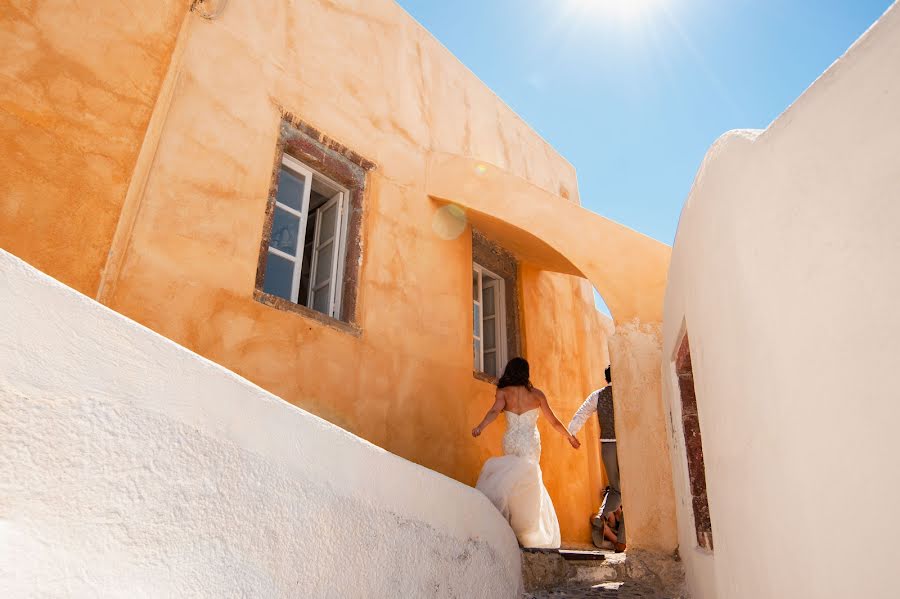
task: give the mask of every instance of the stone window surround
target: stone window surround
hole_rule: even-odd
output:
[[[288,112],[282,111],[279,136],[272,173],[260,246],[253,296],[256,301],[277,309],[296,313],[336,329],[356,335],[361,334],[357,323],[357,303],[360,269],[362,258],[362,221],[367,175],[376,165]],[[285,153],[346,188],[349,193],[349,219],[347,232],[341,304],[341,318],[337,319],[297,303],[263,292],[263,285],[280,171]]]
[[[710,513],[708,501],[702,441],[694,383],[688,335],[686,330],[676,352],[675,369],[678,380],[681,402],[682,425],[684,438],[697,543],[700,548],[712,552],[713,542]]]
[[[505,304],[507,347],[507,359],[523,355],[522,338],[520,322],[520,305],[518,289],[519,265],[515,255],[487,237],[473,226],[471,230],[472,242],[472,261],[494,273],[503,279],[505,288]],[[496,385],[500,380],[484,372],[473,370],[473,378]]]

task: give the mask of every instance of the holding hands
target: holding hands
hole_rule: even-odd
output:
[[[574,449],[579,449],[581,444],[575,435],[568,434],[567,439],[568,441]],[[471,434],[475,439],[480,436],[482,432],[482,427],[479,425],[472,429]]]
[[[498,387],[493,405],[479,424],[471,430],[472,437],[476,438],[480,436],[485,428],[492,423],[507,406],[507,399],[513,400],[513,407],[524,411],[512,413],[520,417],[529,412],[540,410],[557,432],[564,436],[574,449],[580,448],[581,443],[558,419],[551,408],[544,393],[528,384],[502,388]],[[534,405],[534,399],[538,400],[538,405]]]

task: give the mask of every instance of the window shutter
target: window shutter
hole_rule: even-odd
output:
[[[338,192],[316,212],[316,238],[313,245],[312,269],[310,280],[310,306],[314,309],[334,317],[335,307],[336,281],[338,269],[342,210],[342,193]]]

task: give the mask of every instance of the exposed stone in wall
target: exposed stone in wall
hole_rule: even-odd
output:
[[[294,311],[319,320],[324,320],[320,314],[304,306],[262,292],[279,178],[284,153],[291,156],[323,175],[346,187],[349,193],[349,215],[343,276],[341,311],[341,321],[356,323],[356,308],[363,248],[362,229],[367,172],[375,168],[375,164],[317,130],[294,115],[285,112],[281,123],[262,235],[256,277],[256,292],[254,296],[258,301],[277,308]],[[326,316],[324,322],[334,320]]]
[[[713,550],[713,543],[710,512],[708,502],[704,456],[692,367],[689,340],[686,334],[679,348],[675,363],[681,399],[682,421],[692,500],[694,519],[698,545],[704,549]]]

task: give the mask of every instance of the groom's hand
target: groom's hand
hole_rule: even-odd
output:
[[[481,433],[482,432],[480,428],[478,427],[474,427],[471,432],[472,436],[477,438]]]
[[[580,445],[580,441],[573,435],[570,435],[569,440],[570,443],[574,449],[579,449],[581,444]]]

